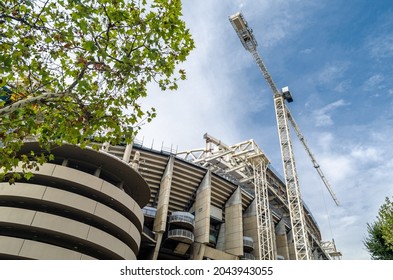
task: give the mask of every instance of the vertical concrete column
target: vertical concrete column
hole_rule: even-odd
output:
[[[288,241],[285,227],[285,223],[283,219],[281,219],[279,223],[277,225],[275,229],[276,241],[277,255],[279,255],[283,256],[285,260],[288,260],[289,258],[289,254]]]
[[[131,143],[129,144],[127,144],[125,150],[125,151],[123,155],[123,161],[124,161],[128,164],[130,161],[131,151],[132,153],[133,144]]]
[[[243,222],[244,236],[248,236],[253,238],[254,244],[254,249],[253,254],[255,255],[256,259],[260,259],[260,255],[258,245],[259,247],[258,228],[257,214],[256,205],[256,200],[254,199],[252,203],[250,205],[246,210],[243,216]]]
[[[296,254],[294,242],[293,237],[292,229],[288,232],[287,237],[288,243],[289,255],[289,259],[292,260],[296,260]]]
[[[194,205],[195,213],[195,228],[194,233],[195,239],[193,251],[194,253],[193,259],[203,259],[205,247],[209,242],[210,228],[210,217],[211,195],[211,172],[212,171],[208,170],[203,179],[197,191]]]
[[[242,256],[244,254],[243,249],[243,229],[242,210],[241,191],[239,186],[227,202],[225,206],[225,252],[238,256]]]
[[[156,216],[154,222],[153,229],[156,233],[156,244],[153,256],[153,260],[157,259],[160,247],[161,247],[162,237],[166,229],[166,227],[168,212],[170,194],[172,182],[174,161],[174,157],[172,155],[169,159],[160,184],[159,196],[157,205],[157,209]]]
[[[134,170],[139,171],[140,161],[140,152],[138,151],[136,151],[134,155],[134,157],[132,161],[131,166]]]

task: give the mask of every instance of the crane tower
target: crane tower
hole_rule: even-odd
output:
[[[292,102],[293,100],[289,90],[285,90],[279,91],[276,86],[263,61],[257,50],[257,42],[241,13],[237,13],[228,18],[239,37],[241,42],[246,50],[250,52],[260,69],[264,77],[273,93],[278,130],[279,138],[287,191],[287,197],[296,256],[297,260],[306,260],[311,259],[311,249],[308,240],[303,205],[300,192],[294,157],[289,128],[288,123],[288,111],[286,110],[285,101]]]

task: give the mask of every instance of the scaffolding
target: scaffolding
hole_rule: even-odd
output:
[[[259,258],[263,260],[273,260],[277,257],[274,249],[272,216],[270,212],[268,190],[268,185],[266,176],[269,160],[253,139],[249,140],[230,146],[226,145],[221,141],[205,133],[206,146],[202,149],[196,149],[178,153],[177,156],[207,168],[219,175],[243,187],[247,190],[255,193],[257,219],[258,239],[258,246]]]
[[[321,244],[322,249],[328,254],[332,260],[341,260],[342,258],[342,254],[341,252],[337,250],[334,239],[330,240],[332,241],[323,241]]]

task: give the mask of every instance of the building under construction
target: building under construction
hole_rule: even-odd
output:
[[[267,157],[253,140],[249,140],[229,146],[209,135],[204,134],[205,146],[199,149],[181,152],[163,148],[159,151],[147,148],[140,144],[135,143],[131,154],[132,164],[149,184],[151,191],[149,203],[143,209],[145,217],[144,231],[139,259],[219,259],[223,260],[236,259],[296,259],[295,247],[291,225],[286,188],[283,180],[269,164]],[[307,240],[312,252],[311,259],[337,259],[342,255],[336,251],[334,242],[323,242],[318,225],[309,209],[303,203],[307,230]],[[123,153],[123,147],[110,147],[108,151],[121,157]]]
[[[99,151],[88,148],[83,150],[73,145],[64,145],[53,150],[54,160],[33,171],[34,177],[28,181],[17,182],[13,187],[6,182],[0,184],[0,259],[171,259],[187,260],[210,259],[228,260],[237,259],[296,259],[296,255],[285,184],[281,178],[269,165],[268,159],[253,140],[229,146],[206,134],[204,148],[179,153],[164,149],[160,151],[145,147],[140,143],[119,146],[103,145]],[[333,248],[335,244],[322,242],[320,230],[310,211],[304,206],[307,240],[312,252],[312,259],[332,259],[340,256]],[[27,142],[24,149],[40,151],[36,142]]]

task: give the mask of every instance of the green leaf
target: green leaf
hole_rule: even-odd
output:
[[[92,52],[92,51],[96,50],[95,43],[92,41],[87,41],[83,42],[83,48],[87,50],[88,52]]]
[[[31,172],[26,172],[28,173],[24,173],[24,175],[23,175],[26,180],[30,180],[33,176],[33,173]]]
[[[152,1],[61,0],[57,1],[17,1],[19,16],[26,20],[15,20],[11,9],[1,10],[2,18],[8,18],[1,22],[0,63],[1,86],[7,85],[15,87],[15,97],[21,97],[25,102],[17,108],[11,107],[5,99],[0,98],[0,164],[4,175],[20,162],[24,163],[26,168],[39,168],[39,165],[54,159],[50,148],[52,144],[73,143],[84,147],[89,144],[87,138],[101,133],[101,137],[93,137],[97,141],[112,141],[119,143],[125,137],[135,137],[145,119],[149,122],[156,117],[155,111],[148,112],[138,105],[140,98],[146,96],[151,83],[156,83],[163,89],[178,89],[177,80],[186,78],[185,72],[175,72],[176,65],[187,58],[194,47],[194,43],[188,29],[182,20],[180,0],[164,1]],[[35,137],[41,147],[37,151],[21,152],[25,137]],[[11,182],[20,177],[3,177]],[[27,169],[21,178],[30,177]],[[40,154],[41,149],[47,153]],[[131,127],[130,131],[123,128]]]

